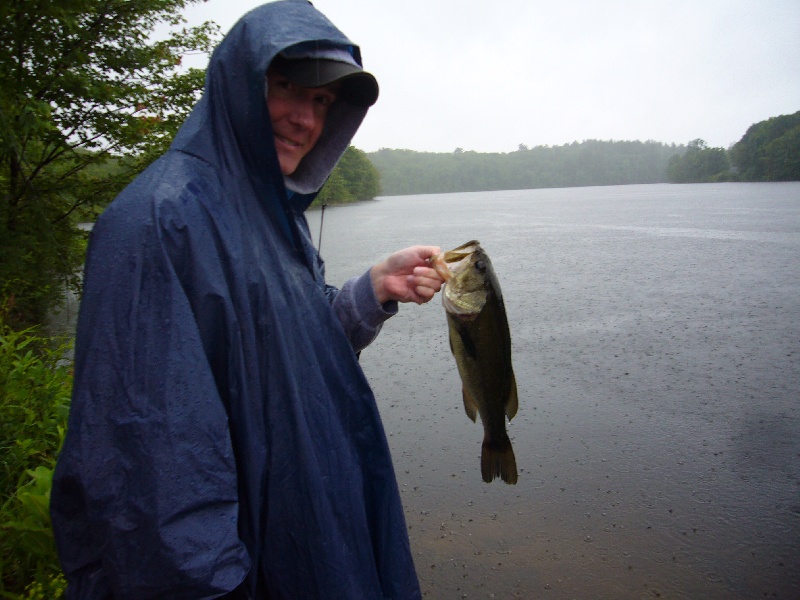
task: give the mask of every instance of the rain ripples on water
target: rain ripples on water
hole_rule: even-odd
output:
[[[323,254],[331,283],[340,283],[397,249],[415,243],[435,244],[447,249],[478,238],[491,258],[502,287],[511,328],[514,365],[521,406],[509,429],[520,472],[517,486],[481,482],[479,462],[482,430],[464,415],[457,371],[448,347],[445,315],[438,298],[424,307],[404,307],[360,358],[377,396],[391,446],[421,585],[428,598],[702,598],[707,599],[800,598],[800,183],[623,186],[382,198],[326,211]],[[312,232],[318,231],[318,213],[309,214]]]

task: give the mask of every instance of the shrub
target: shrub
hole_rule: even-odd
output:
[[[4,323],[0,314],[0,534],[0,598],[57,598],[64,590],[64,581],[56,555],[49,515],[49,503],[52,472],[65,433],[72,381],[71,365],[64,357],[68,349],[63,342],[38,336],[31,330],[14,332]]]

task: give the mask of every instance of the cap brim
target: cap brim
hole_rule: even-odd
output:
[[[325,86],[339,81],[342,86],[338,97],[360,106],[371,106],[377,101],[379,90],[376,79],[371,74],[352,64],[335,60],[310,58],[288,59],[277,55],[270,65],[293,83],[302,87],[315,88]]]

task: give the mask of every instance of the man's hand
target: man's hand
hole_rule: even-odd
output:
[[[370,272],[373,287],[377,300],[382,304],[390,300],[396,300],[400,302],[413,302],[420,304],[430,301],[441,288],[443,281],[442,277],[430,266],[429,258],[441,253],[441,248],[433,246],[414,246],[395,252],[385,260],[373,267]]]

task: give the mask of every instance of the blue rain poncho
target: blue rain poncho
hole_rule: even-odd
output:
[[[354,353],[371,340],[394,309],[376,304],[367,273],[338,290],[325,284],[323,268],[302,215],[360,124],[367,108],[332,105],[320,142],[286,182],[278,165],[265,98],[264,75],[273,56],[289,47],[344,48],[360,63],[359,50],[306,1],[289,0],[265,5],[244,16],[218,47],[208,67],[205,93],[166,154],[139,176],[102,215],[91,234],[76,342],[74,393],[67,436],[54,475],[51,512],[60,558],[69,582],[67,599],[177,599],[406,599],[420,596],[390,454],[375,400]]]

